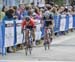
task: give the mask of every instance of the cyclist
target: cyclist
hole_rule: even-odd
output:
[[[33,36],[33,41],[35,41],[35,28],[34,19],[32,19],[28,16],[26,16],[22,23],[22,33],[25,28],[25,43],[27,43],[29,33],[27,29],[29,29],[31,32],[32,38]]]
[[[44,22],[45,32],[44,36],[45,34],[44,39],[44,45],[47,44],[49,45],[47,46],[49,46],[52,41],[53,37],[53,28],[54,26],[53,17],[50,13],[49,11],[46,11],[44,14],[43,18]],[[50,34],[49,38],[48,38],[47,34],[47,30],[50,29]],[[49,39],[51,40],[49,41],[48,39]],[[48,48],[49,48],[50,47],[48,47]]]

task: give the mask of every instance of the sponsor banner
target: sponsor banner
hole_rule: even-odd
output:
[[[40,20],[36,19],[35,21],[36,29],[35,36],[35,40],[40,40],[41,38],[42,33],[41,30],[41,25]]]
[[[66,32],[69,28],[69,15],[66,15],[66,23],[65,30]]]
[[[73,19],[72,15],[69,15],[69,29],[72,29],[73,27]]]
[[[54,16],[54,26],[55,24],[54,28],[54,32],[59,32],[59,28],[60,22],[60,16],[58,15],[56,16]]]
[[[2,53],[2,28],[1,30],[2,26],[1,28],[1,22],[0,24],[0,53]]]
[[[75,28],[75,15],[73,15],[73,28]]]
[[[23,35],[21,32],[21,26],[22,20],[16,20],[16,31],[17,39],[17,43],[15,44],[21,44],[22,43]]]
[[[14,44],[14,22],[12,21],[5,21],[5,41],[4,46],[7,47],[15,45]]]
[[[40,20],[37,19],[33,22],[35,22],[36,30],[36,31],[40,31],[41,29],[41,25]]]
[[[42,32],[40,31],[36,31],[35,34],[35,40],[40,40],[41,38],[41,36]]]
[[[65,31],[66,21],[66,15],[61,15],[60,24],[60,31]]]

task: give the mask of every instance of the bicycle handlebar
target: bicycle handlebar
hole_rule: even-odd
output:
[[[52,28],[46,27],[44,28],[46,29],[50,29]]]

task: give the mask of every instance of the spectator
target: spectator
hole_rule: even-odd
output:
[[[36,8],[35,6],[34,13],[36,13],[36,19],[39,19],[37,20],[41,19],[42,15],[40,10],[37,6]]]
[[[23,19],[24,14],[25,6],[24,4],[20,4],[18,9],[17,10],[18,18],[19,20]]]
[[[26,6],[24,12],[24,16],[28,16],[29,8],[29,6]]]
[[[9,9],[8,12],[7,10],[3,19],[3,21],[9,20],[10,21],[14,19],[13,17],[14,15],[14,10],[13,9]],[[10,50],[11,48],[12,47],[7,47],[7,52],[9,53],[14,52]]]
[[[17,8],[18,7],[14,6],[13,7],[15,13],[14,16],[15,19],[19,19],[19,16],[17,12]]]
[[[3,19],[3,21],[10,20],[8,21],[14,20],[14,16],[13,18],[15,12],[14,11],[13,9],[9,9],[8,12],[7,10]],[[14,52],[12,49],[12,47],[7,47],[7,52],[9,53]]]
[[[0,20],[4,20],[3,19],[5,15],[5,12],[8,10],[7,7],[3,6],[2,11],[0,13]]]
[[[13,20],[14,18],[13,17],[15,13],[13,9],[9,9],[8,12],[7,10],[3,19],[3,21],[8,20]]]

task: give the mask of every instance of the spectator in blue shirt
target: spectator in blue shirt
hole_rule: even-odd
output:
[[[3,21],[8,20],[14,20],[15,16],[14,18],[14,14],[15,14],[13,9],[9,9],[8,12],[7,10],[3,19]]]
[[[9,9],[8,12],[7,10],[3,19],[3,22],[7,20],[10,21],[15,19],[14,14],[14,10],[13,9]],[[7,47],[7,51],[8,53],[12,53],[13,51],[12,49],[11,51],[12,47]]]

